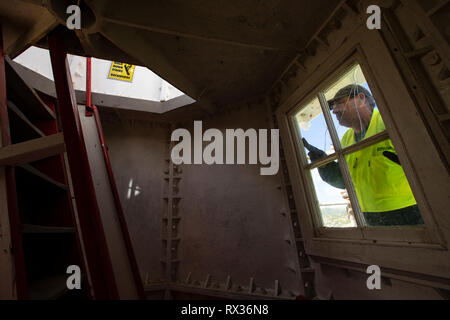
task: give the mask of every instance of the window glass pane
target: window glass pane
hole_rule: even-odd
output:
[[[364,220],[369,227],[386,226],[422,226],[424,223],[407,179],[391,140],[387,139],[348,155],[337,155],[341,160],[344,156],[353,184],[345,185],[337,160],[313,170],[308,170],[312,178],[323,227],[342,228],[357,227],[351,203],[347,190],[352,185],[356,189],[349,193],[356,195],[362,216],[358,221]],[[303,108],[295,116],[302,139],[301,148],[305,148],[309,164],[335,153],[329,132],[336,129],[340,143],[343,149],[370,137],[386,131],[385,125],[372,93],[360,66],[355,65],[328,88],[317,94],[324,95],[331,111],[334,128],[327,126],[318,98],[314,99]]]
[[[333,121],[343,148],[347,147],[372,136],[385,130],[384,124],[377,108],[375,100],[364,75],[359,65],[355,65],[345,74],[341,77],[328,89],[324,93],[330,107]],[[378,118],[379,122],[373,123]]]
[[[353,211],[345,186],[338,163],[339,162],[332,162],[317,169],[311,170],[311,174],[320,210],[323,226],[331,228],[351,228],[357,226],[353,213]]]
[[[295,117],[302,137],[305,139],[304,146],[308,146],[309,150],[305,150],[308,158],[308,164],[334,153],[334,149],[322,110],[320,104],[319,99],[315,98],[303,108],[301,110]]]
[[[413,194],[390,139],[345,156],[363,215],[368,226],[407,226],[424,225],[423,221]]]

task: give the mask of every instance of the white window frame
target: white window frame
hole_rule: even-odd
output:
[[[449,234],[448,212],[448,192],[441,189],[450,188],[450,179],[445,175],[446,170],[423,122],[416,110],[415,101],[405,83],[384,41],[378,32],[361,27],[326,60],[313,71],[303,83],[278,109],[276,113],[284,145],[303,234],[307,253],[315,256],[368,264],[376,264],[394,269],[407,270],[450,278],[450,255],[447,248]],[[304,153],[295,121],[295,116],[299,110],[330,84],[356,60],[361,67],[383,117],[389,136],[395,147],[425,222],[425,227],[361,227],[349,229],[327,228],[320,227],[314,188],[304,169]],[[427,168],[427,163],[417,146],[417,142],[424,143],[423,153],[427,153],[434,168],[428,172],[439,186],[433,186],[432,182],[416,168]],[[436,271],[436,266],[432,269],[430,261],[439,261],[440,271]],[[388,99],[392,101],[391,105],[387,104]]]
[[[329,77],[331,82],[325,82],[328,84],[314,93],[321,106],[323,116],[335,150],[334,153],[323,159],[309,163],[306,156],[306,152],[299,142],[298,152],[303,170],[306,176],[306,183],[313,199],[317,197],[312,179],[307,172],[337,160],[349,195],[357,224],[357,228],[366,227],[366,224],[359,203],[351,175],[347,163],[345,156],[390,139],[388,129],[373,136],[355,143],[353,145],[343,148],[332,119],[332,115],[325,97],[323,93],[327,86],[336,81],[350,69],[358,65],[362,68],[357,58],[357,54],[349,60],[340,70],[333,75]],[[317,201],[312,200],[315,227],[323,233],[328,233],[334,229],[337,234],[344,229],[355,229],[353,228],[334,228],[324,227],[321,217],[321,211],[317,205]],[[298,143],[302,138],[300,132],[300,128],[296,119],[297,114],[307,107],[307,103],[293,109],[295,116],[291,117],[292,123]],[[415,232],[423,230],[424,226],[412,227]],[[361,238],[365,238],[364,229],[361,234]],[[381,227],[368,227],[373,230]],[[355,234],[360,232],[355,231]]]

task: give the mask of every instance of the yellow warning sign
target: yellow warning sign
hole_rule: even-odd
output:
[[[112,62],[108,76],[108,78],[112,79],[121,80],[129,82],[132,82],[134,72],[135,68],[135,65],[117,62]]]

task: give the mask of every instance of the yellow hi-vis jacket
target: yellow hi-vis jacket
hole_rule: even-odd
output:
[[[391,161],[382,154],[386,151],[394,153],[396,152],[390,139],[364,149],[346,156],[349,169],[356,191],[362,212],[383,212],[397,210],[417,204],[403,170],[401,166]],[[378,110],[374,109],[371,121],[364,139],[366,139],[385,130],[385,125]],[[355,144],[355,134],[353,129],[349,129],[344,135],[341,141],[342,147],[344,148]]]

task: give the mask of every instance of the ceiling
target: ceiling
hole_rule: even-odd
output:
[[[55,28],[63,30],[70,54],[89,55],[105,59],[144,65],[205,106],[218,107],[261,95],[267,92],[297,54],[303,50],[306,44],[338,5],[340,0],[244,0],[238,1],[214,0],[113,0],[51,0],[0,0],[0,18],[3,23],[3,30],[6,53],[13,58],[32,44],[46,47],[46,35]],[[82,30],[73,32],[65,27],[66,7],[79,3],[81,8]]]

